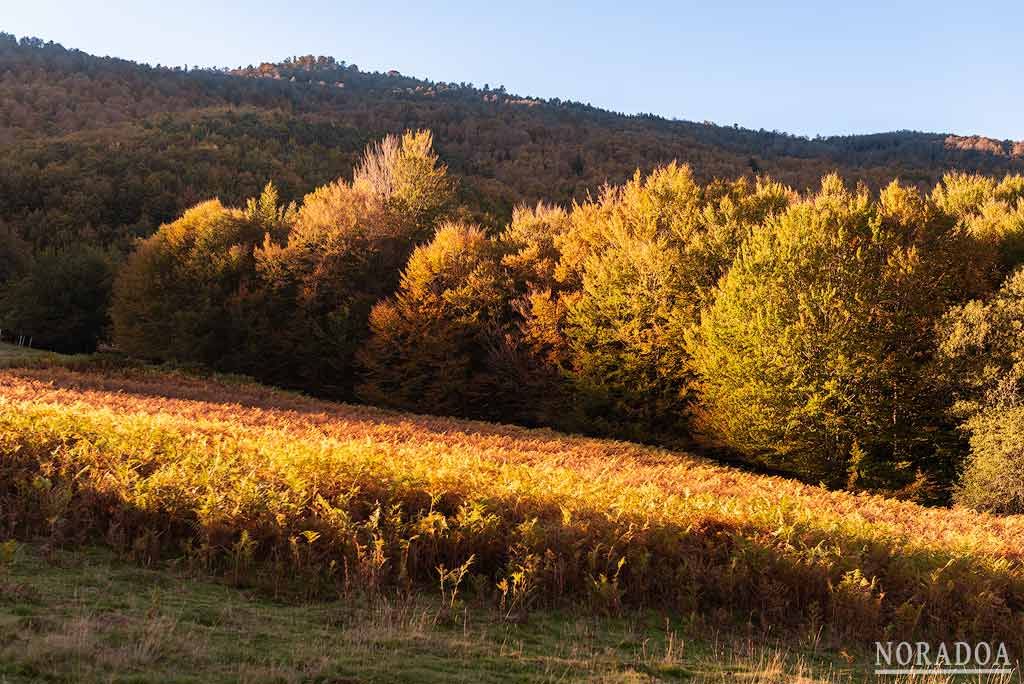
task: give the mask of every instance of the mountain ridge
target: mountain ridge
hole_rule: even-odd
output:
[[[483,224],[496,229],[509,220],[513,206],[543,201],[566,205],[674,159],[690,165],[700,180],[768,175],[799,190],[815,187],[825,174],[835,171],[877,190],[895,178],[926,189],[951,170],[1000,174],[1024,171],[1024,144],[984,137],[906,131],[821,138],[664,118],[651,114],[626,115],[568,100],[531,98],[492,88],[412,78],[396,72],[367,72],[334,58],[310,55],[234,69],[184,69],[91,55],[37,38],[18,38],[0,33],[0,85],[8,95],[0,103],[0,221],[38,246],[72,243],[81,239],[123,246],[135,236],[146,235],[196,201],[215,196],[237,205],[274,179],[286,200],[297,200],[320,184],[350,175],[362,147],[384,135],[422,127],[433,131],[439,153],[460,182],[460,202]]]

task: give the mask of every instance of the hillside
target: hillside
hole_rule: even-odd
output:
[[[526,621],[507,621],[498,610],[457,601],[453,610],[436,596],[363,597],[364,603],[330,600],[289,604],[167,564],[144,567],[99,548],[56,550],[40,544],[7,543],[0,546],[0,676],[8,684],[50,681],[85,683],[130,681],[139,684],[298,684],[302,682],[366,682],[424,684],[520,682],[598,682],[603,684],[678,681],[700,684],[742,681],[752,684],[831,684],[869,680],[864,667],[850,665],[851,656],[820,649],[813,635],[796,643],[705,630],[697,619],[666,619],[654,611],[621,617],[594,616],[569,612],[536,612]],[[921,680],[902,676],[888,681],[903,684]]]
[[[72,244],[82,240],[124,246],[130,237],[147,234],[200,199],[217,196],[228,203],[239,204],[272,178],[289,201],[338,176],[348,176],[365,143],[406,129],[429,128],[434,132],[439,153],[460,183],[460,199],[482,222],[495,228],[508,220],[513,205],[543,200],[564,203],[583,198],[606,182],[619,184],[639,168],[645,171],[674,159],[691,164],[700,180],[766,173],[798,189],[815,186],[824,173],[837,169],[847,178],[877,188],[897,176],[908,182],[930,187],[950,168],[998,174],[1024,169],[1021,143],[910,132],[808,139],[776,132],[664,119],[652,115],[626,116],[576,102],[542,100],[461,84],[422,80],[391,72],[367,72],[332,58],[310,56],[234,70],[201,70],[142,65],[114,58],[96,57],[44,41],[1,34],[0,43],[0,187],[0,222],[38,246]]]
[[[409,591],[458,597],[517,622],[537,612],[574,606],[585,614],[626,615],[649,609],[694,616],[724,630],[738,624],[773,635],[813,632],[833,647],[859,648],[889,633],[925,638],[1000,639],[1018,649],[1024,614],[1024,571],[1020,564],[1024,527],[1021,520],[837,492],[781,479],[744,473],[681,454],[626,443],[327,403],[229,379],[203,379],[141,368],[125,369],[89,360],[0,370],[0,538],[43,538],[62,549],[98,543],[145,564],[168,560],[289,601]]]
[[[1024,621],[1024,142],[911,131],[822,138],[608,111],[592,105],[358,67],[334,57],[306,55],[234,68],[146,65],[0,33],[0,684],[11,682],[722,681],[822,684],[870,680],[887,642],[901,667],[940,668],[921,653],[975,645],[1020,676]]]

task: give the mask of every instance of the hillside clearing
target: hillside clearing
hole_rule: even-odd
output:
[[[51,355],[47,352],[0,342],[0,366],[16,365],[25,361],[43,358]]]

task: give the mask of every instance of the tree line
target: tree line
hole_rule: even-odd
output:
[[[198,364],[332,397],[412,410],[714,449],[812,482],[933,502],[955,501],[996,512],[1024,512],[1021,380],[1024,357],[1024,176],[949,174],[928,193],[895,181],[877,193],[827,174],[817,190],[801,193],[766,177],[699,183],[688,166],[670,163],[566,208],[545,204],[518,207],[505,227],[493,231],[474,223],[427,131],[387,137],[366,149],[352,177],[324,184],[297,203],[282,201],[273,183],[239,208],[204,200],[163,226],[122,259],[96,248],[47,253],[30,260],[14,233],[0,233],[0,266],[8,278],[0,296],[0,327],[31,331],[40,344],[71,351],[86,350],[107,336],[119,350],[143,359]]]

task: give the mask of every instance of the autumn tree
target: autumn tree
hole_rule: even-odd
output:
[[[1018,269],[1006,281],[1000,289],[985,300],[974,300],[952,308],[944,315],[938,327],[940,344],[938,364],[950,388],[952,414],[959,420],[969,437],[970,453],[966,460],[955,499],[964,505],[999,513],[1024,513],[1024,444],[1020,437],[1024,419],[1024,270]]]
[[[359,192],[364,192],[378,200],[389,217],[392,233],[414,243],[423,241],[431,235],[437,221],[451,209],[454,188],[445,164],[441,163],[433,147],[433,134],[429,131],[406,131],[400,138],[391,134],[378,143],[369,147],[355,173],[352,185]]]
[[[606,189],[599,201],[574,208],[571,229],[561,241],[560,278],[579,287],[563,296],[571,374],[591,423],[600,430],[646,439],[686,434],[692,377],[684,337],[696,322],[712,288],[753,226],[787,205],[793,193],[773,183],[699,186],[688,167],[670,164],[645,177],[638,174],[621,189]]]
[[[268,186],[260,199],[250,203],[245,210],[225,207],[217,199],[204,202],[185,212],[181,218],[163,226],[151,237],[141,242],[121,270],[116,281],[111,312],[115,344],[123,351],[145,359],[198,362],[229,370],[240,370],[239,352],[247,345],[249,332],[239,309],[239,298],[246,284],[252,282],[255,270],[253,250],[269,234],[280,230],[287,217],[276,205],[277,196],[273,186]]]
[[[837,176],[828,176],[817,194],[773,217],[744,244],[690,339],[693,367],[699,377],[700,401],[697,424],[705,433],[747,457],[816,480],[869,488],[894,488],[910,484],[919,474],[949,481],[950,463],[939,455],[948,436],[934,388],[923,372],[934,345],[932,325],[963,285],[954,263],[963,260],[955,246],[962,243],[950,217],[912,190],[894,183],[873,203],[865,190],[850,191]]]
[[[953,307],[945,313],[938,325],[939,347],[939,361],[944,367],[946,374],[956,382],[951,397],[951,408],[958,417],[968,418],[989,407],[1017,404],[1024,398],[1024,277],[1024,270],[1017,269],[998,290],[985,300],[975,300]]]
[[[498,244],[476,226],[450,223],[442,225],[431,242],[416,249],[410,258],[396,295],[374,306],[370,319],[371,336],[359,356],[365,373],[358,395],[373,403],[426,412],[501,419],[504,399],[496,391],[498,370],[493,363],[494,347],[508,318],[510,284],[501,266]]]
[[[305,198],[283,243],[268,239],[255,253],[260,289],[251,308],[260,343],[253,355],[254,373],[280,384],[308,388],[336,396],[350,397],[354,386],[353,359],[356,350],[367,336],[367,320],[373,304],[392,293],[409,253],[430,234],[434,223],[451,208],[453,187],[432,148],[430,133],[423,131],[385,138],[380,144],[369,146],[351,184],[341,179],[316,189]]]

